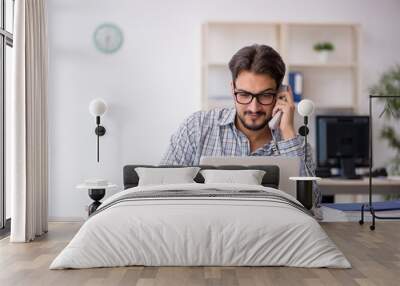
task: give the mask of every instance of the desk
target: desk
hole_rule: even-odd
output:
[[[322,195],[349,194],[369,194],[369,178],[365,178],[354,180],[345,179],[337,178],[324,178],[317,182]],[[400,179],[380,178],[372,178],[372,193],[375,195],[396,194],[400,194]]]

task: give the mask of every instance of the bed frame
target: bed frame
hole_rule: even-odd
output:
[[[267,187],[279,188],[279,167],[274,165],[266,165],[244,166],[230,165],[224,166],[220,166],[198,165],[202,170],[207,169],[232,170],[262,170],[267,171],[262,180],[262,185]],[[135,170],[136,167],[161,168],[170,168],[185,167],[183,166],[172,166],[166,165],[162,166],[148,165],[126,165],[123,169],[123,177],[124,189],[135,187],[138,185],[139,179],[138,175]],[[204,178],[199,172],[194,179],[196,183],[204,183]]]

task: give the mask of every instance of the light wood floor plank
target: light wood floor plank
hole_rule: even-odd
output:
[[[373,232],[369,230],[368,225],[361,226],[355,223],[326,223],[321,225],[329,236],[339,247],[352,264],[353,269],[317,269],[282,267],[146,267],[140,266],[92,269],[50,271],[48,267],[57,254],[63,249],[79,229],[82,224],[76,223],[51,223],[49,233],[31,243],[18,243],[10,244],[8,239],[0,240],[0,286],[37,285],[50,285],[65,286],[83,285],[87,286],[97,285],[176,286],[184,285],[203,286],[214,286],[218,285],[237,286],[295,285],[314,286],[324,285],[369,286],[400,286],[400,222],[378,222],[377,229]]]

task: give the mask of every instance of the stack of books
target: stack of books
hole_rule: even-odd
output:
[[[345,221],[350,222],[359,221],[361,217],[361,207],[364,203],[334,203],[332,204],[322,204],[323,221],[326,222],[341,221]],[[400,217],[400,200],[394,200],[390,201],[378,202],[373,202],[373,205],[376,215],[381,216]],[[368,207],[365,207],[364,212],[364,221],[371,221],[372,217]]]

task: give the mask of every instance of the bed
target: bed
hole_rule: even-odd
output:
[[[124,190],[106,199],[99,208],[84,224],[72,240],[52,262],[50,269],[113,267],[134,265],[155,266],[276,266],[350,268],[350,264],[343,254],[331,240],[310,213],[292,196],[278,189],[279,170],[277,166],[222,166],[217,169],[254,169],[266,171],[260,185],[253,185],[230,183],[204,183],[204,179],[200,173],[194,178],[194,183],[140,186],[136,167],[159,168],[155,166],[129,165],[124,167]],[[198,166],[203,170],[218,168],[211,166]]]

